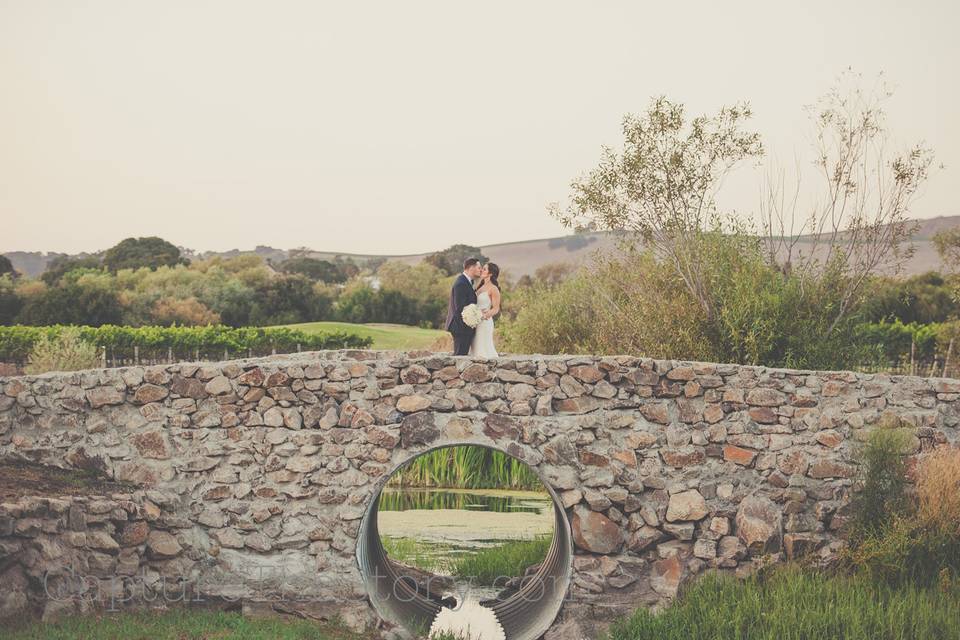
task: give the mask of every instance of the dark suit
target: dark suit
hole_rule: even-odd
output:
[[[449,300],[447,317],[445,325],[446,330],[452,334],[454,343],[454,355],[467,355],[476,330],[465,324],[462,318],[462,310],[469,305],[477,303],[477,296],[469,279],[462,272],[452,287]]]

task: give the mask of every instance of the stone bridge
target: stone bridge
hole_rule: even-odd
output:
[[[960,381],[840,372],[815,372],[618,357],[512,357],[485,361],[423,353],[341,351],[218,363],[119,368],[0,379],[0,454],[63,467],[96,470],[135,487],[98,496],[29,497],[0,504],[0,615],[16,615],[33,608],[48,616],[123,602],[153,602],[172,591],[191,601],[217,600],[323,618],[338,614],[354,627],[419,628],[438,606],[403,582],[397,590],[376,533],[375,501],[390,474],[415,456],[434,447],[470,443],[498,449],[531,465],[554,496],[556,528],[553,546],[527,594],[492,605],[511,640],[566,633],[590,634],[616,615],[668,602],[686,579],[709,569],[747,573],[762,562],[809,555],[825,563],[835,555],[855,472],[854,445],[874,426],[896,420],[913,428],[916,452],[958,440]]]

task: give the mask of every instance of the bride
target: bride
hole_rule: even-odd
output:
[[[490,262],[483,267],[480,284],[476,289],[477,297],[477,306],[482,311],[483,319],[476,329],[469,351],[468,355],[480,358],[494,358],[498,357],[493,338],[494,330],[494,323],[493,319],[500,311],[501,293],[499,288],[498,277],[500,271],[498,265]]]

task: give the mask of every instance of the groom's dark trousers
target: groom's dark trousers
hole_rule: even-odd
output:
[[[465,324],[462,318],[463,309],[470,304],[476,304],[477,297],[470,280],[462,273],[456,280],[451,290],[448,307],[448,312],[445,326],[446,330],[452,334],[454,345],[454,355],[467,355],[476,330]]]

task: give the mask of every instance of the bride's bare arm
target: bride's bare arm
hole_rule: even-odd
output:
[[[491,286],[489,290],[491,301],[491,308],[486,313],[486,318],[492,318],[500,312],[501,294],[499,288],[495,286]]]

